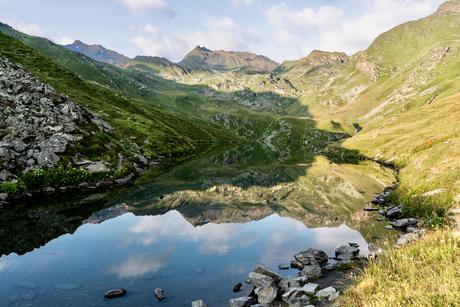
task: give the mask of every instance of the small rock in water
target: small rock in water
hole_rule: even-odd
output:
[[[105,293],[104,296],[105,298],[110,299],[126,296],[127,292],[125,289],[121,288],[119,289],[111,290]]]
[[[191,305],[193,307],[207,307],[207,305],[204,300],[195,300],[197,301],[193,301]]]
[[[243,286],[241,282],[237,283],[235,286],[234,284],[233,291],[235,293],[241,291],[242,287]]]
[[[156,300],[161,301],[165,299],[166,298],[164,290],[160,288],[156,288],[154,291],[154,296],[158,299]]]
[[[288,264],[279,264],[279,270],[288,270],[290,269],[290,265]]]

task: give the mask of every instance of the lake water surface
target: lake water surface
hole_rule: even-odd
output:
[[[13,209],[4,208],[0,213],[0,255],[0,306],[189,306],[194,299],[205,299],[209,306],[226,306],[229,299],[247,294],[252,290],[246,285],[241,293],[232,293],[233,285],[246,279],[247,275],[258,263],[276,269],[280,263],[288,263],[295,253],[312,247],[324,250],[332,257],[336,247],[351,242],[359,243],[363,255],[368,252],[367,246],[376,224],[364,221],[362,208],[369,199],[393,179],[390,172],[370,162],[355,165],[331,163],[324,158],[315,158],[307,165],[292,161],[280,163],[242,163],[240,158],[229,162],[229,152],[211,154],[187,163],[158,177],[141,179],[135,186],[108,194],[93,195],[83,200],[67,200],[59,203],[41,200]],[[106,300],[103,296],[106,290],[124,287],[129,291],[123,299]],[[153,298],[153,290],[158,287],[165,289],[167,299],[160,303]],[[285,275],[296,275],[296,270],[281,271]]]

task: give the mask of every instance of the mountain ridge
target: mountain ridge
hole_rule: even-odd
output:
[[[90,45],[85,43],[80,40],[76,40],[72,43],[63,46],[72,51],[81,53],[95,60],[118,66],[123,67],[129,62],[130,58],[116,51],[106,48],[99,44],[94,44]]]

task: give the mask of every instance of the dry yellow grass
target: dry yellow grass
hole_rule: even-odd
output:
[[[460,239],[453,237],[451,230],[441,230],[428,234],[424,239],[400,249],[390,248],[385,255],[374,261],[366,268],[354,286],[347,290],[337,303],[338,306],[417,306],[460,306]]]

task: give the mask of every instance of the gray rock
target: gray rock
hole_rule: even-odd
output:
[[[314,283],[309,283],[307,284],[301,288],[303,292],[307,294],[314,295],[317,291],[319,287],[319,285]]]
[[[260,304],[271,304],[276,298],[278,294],[278,292],[277,288],[273,286],[257,288],[256,287],[255,294],[257,295],[257,299]]]
[[[50,166],[50,167],[54,166],[58,163],[60,159],[53,151],[49,149],[44,149],[46,150],[41,150],[36,156],[37,164],[42,167],[43,166]]]
[[[254,303],[255,303],[254,299],[250,297],[239,297],[241,298],[237,298],[229,300],[229,307],[246,307],[250,306]]]
[[[304,267],[300,274],[305,277],[309,279],[307,280],[312,280],[320,278],[322,275],[322,270],[318,263],[313,264],[309,265],[308,265]]]
[[[105,163],[106,162],[100,161],[99,162],[95,162],[90,164],[85,165],[84,168],[89,172],[93,174],[106,172],[109,170]]]
[[[0,181],[6,181],[10,179],[12,175],[9,171],[5,170],[2,170],[0,173]]]
[[[251,272],[250,274],[249,272],[248,278],[250,282],[250,284],[256,288],[262,287],[266,287],[271,286],[275,284],[275,281],[270,277],[266,275],[260,274],[255,272]]]
[[[192,307],[207,307],[207,305],[204,300],[200,300],[202,299],[194,301],[191,304]]]
[[[350,260],[355,258],[359,253],[359,248],[355,247],[356,246],[345,245],[337,248],[335,252],[336,258],[339,260]]]
[[[388,209],[385,214],[386,216],[387,217],[392,219],[395,218],[399,217],[401,215],[404,208],[403,204],[398,206],[394,206]]]
[[[417,219],[413,218],[405,218],[403,219],[395,220],[389,223],[393,226],[399,228],[404,228],[408,226],[416,225],[418,223]]]
[[[277,282],[280,282],[283,278],[283,276],[272,270],[268,269],[261,265],[258,265],[254,271],[254,272],[265,275],[270,277]]]
[[[8,201],[9,197],[7,193],[0,193],[0,201],[4,202]]]
[[[407,233],[399,236],[396,243],[397,246],[403,246],[415,241],[416,241],[421,238],[421,234],[417,233]]]
[[[302,306],[310,304],[311,300],[310,297],[299,288],[292,288],[282,295],[282,300],[291,306]]]
[[[315,262],[319,262],[317,263],[323,264],[328,262],[328,255],[323,251],[316,249],[311,248],[307,250],[302,252],[297,253],[294,257],[295,259],[296,260],[304,265],[307,265],[312,264]]]
[[[316,297],[318,297],[320,299],[325,298],[329,299],[333,294],[334,296],[337,291],[334,287],[328,287],[321,290],[316,293]]]
[[[278,270],[289,270],[290,268],[290,264],[279,264],[278,268],[280,269]]]

